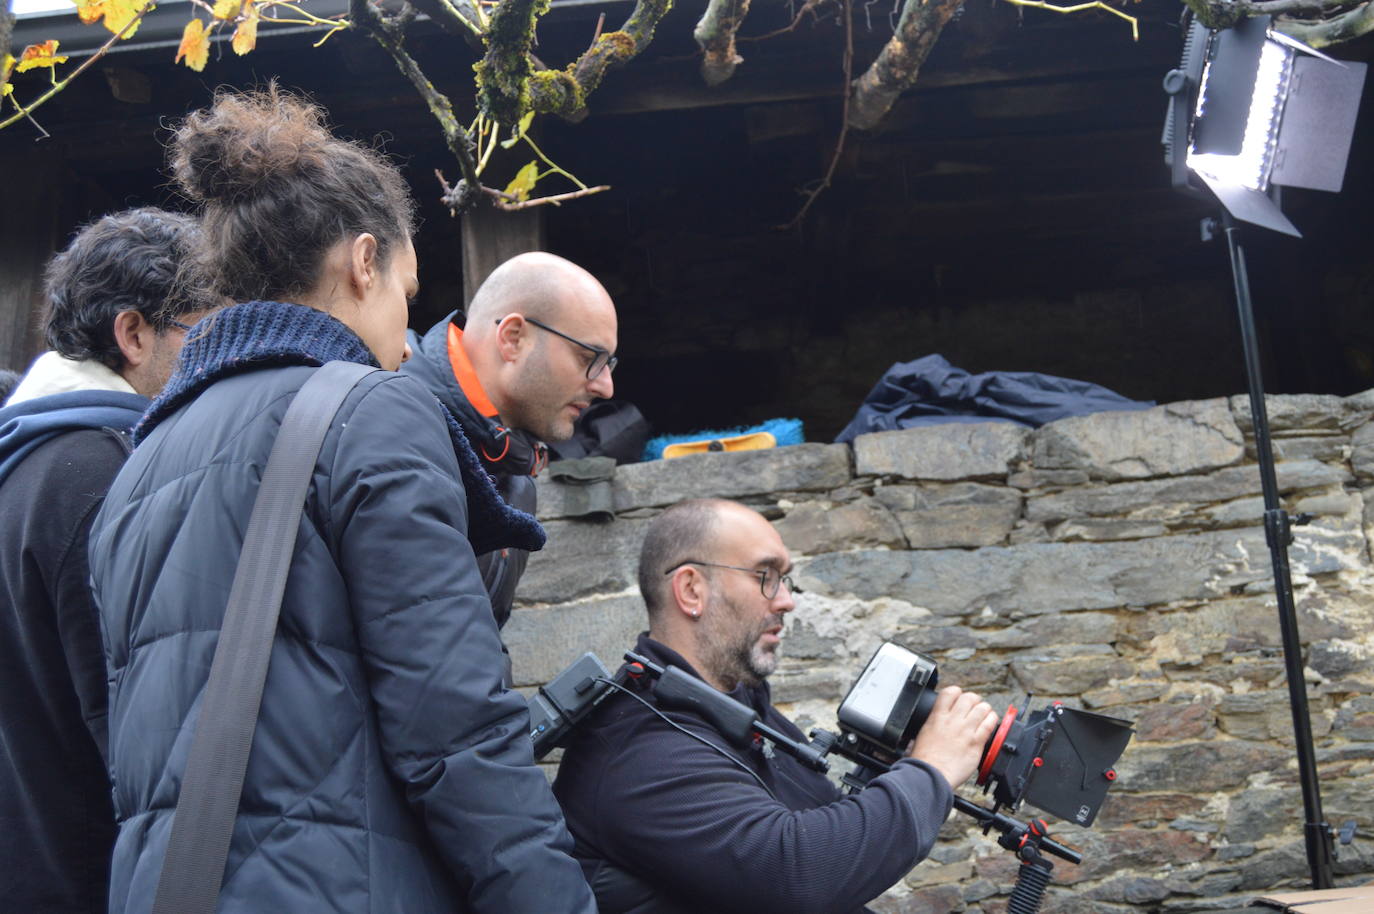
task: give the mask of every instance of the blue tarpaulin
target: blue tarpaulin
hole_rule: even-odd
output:
[[[1154,406],[1155,402],[1131,400],[1097,384],[1031,372],[997,371],[973,374],[950,364],[942,355],[932,354],[910,362],[894,363],[870,392],[855,416],[835,440],[847,443],[862,434],[938,423],[1004,421],[1034,427],[1066,417],[1113,410],[1138,410]]]

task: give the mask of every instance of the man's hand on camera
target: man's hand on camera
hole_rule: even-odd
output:
[[[941,689],[926,721],[909,747],[908,756],[925,762],[940,771],[952,787],[958,787],[976,771],[985,745],[996,727],[998,718],[993,709],[974,692],[965,692],[955,685]]]

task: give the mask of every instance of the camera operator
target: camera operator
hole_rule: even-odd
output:
[[[576,728],[567,746],[555,788],[576,843],[576,851],[603,913],[700,912],[852,913],[902,878],[930,850],[952,804],[952,788],[972,775],[998,717],[976,694],[947,687],[905,757],[858,795],[843,797],[828,779],[763,743],[737,750],[696,713],[670,710],[664,719],[629,695],[614,694]],[[764,723],[799,740],[801,732],[771,705],[767,676],[774,671],[784,615],[794,608],[789,577],[790,557],[777,532],[760,514],[742,505],[722,500],[695,500],[674,505],[651,522],[641,553],[638,579],[651,624],[634,649],[655,663],[678,666],[758,711]],[[651,684],[629,686],[653,703]]]

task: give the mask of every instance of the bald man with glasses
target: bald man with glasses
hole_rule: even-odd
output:
[[[400,369],[421,381],[435,394],[461,426],[508,504],[532,514],[536,511],[535,477],[548,461],[546,442],[558,442],[571,438],[577,418],[597,399],[612,397],[618,329],[615,305],[603,286],[588,271],[556,255],[531,251],[502,263],[479,287],[465,315],[455,311],[423,335],[409,334],[412,356]],[[516,586],[529,556],[520,550],[506,550],[477,557],[499,627],[509,618]]]
[[[614,694],[573,730],[554,787],[601,914],[728,914],[851,914],[900,880],[930,849],[952,806],[952,788],[971,776],[998,718],[978,695],[951,687],[944,689],[906,756],[857,795],[842,797],[829,779],[761,742],[742,750],[716,731],[707,719],[690,711],[654,709],[653,685],[645,678],[627,683],[634,695]],[[775,670],[785,616],[794,609],[790,554],[776,531],[760,514],[738,503],[707,498],[676,504],[651,521],[640,554],[639,585],[648,613],[649,631],[641,635],[634,650],[657,664],[678,666],[757,711],[763,723],[800,741],[803,733],[773,706],[766,678]]]

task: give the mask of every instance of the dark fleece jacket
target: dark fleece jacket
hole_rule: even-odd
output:
[[[107,686],[98,620],[88,589],[87,541],[92,517],[129,451],[126,435],[149,402],[138,395],[113,391],[80,391],[37,398],[0,410],[0,760],[0,897],[6,910],[30,912],[105,912],[107,903],[108,865],[116,831],[105,765]]]

